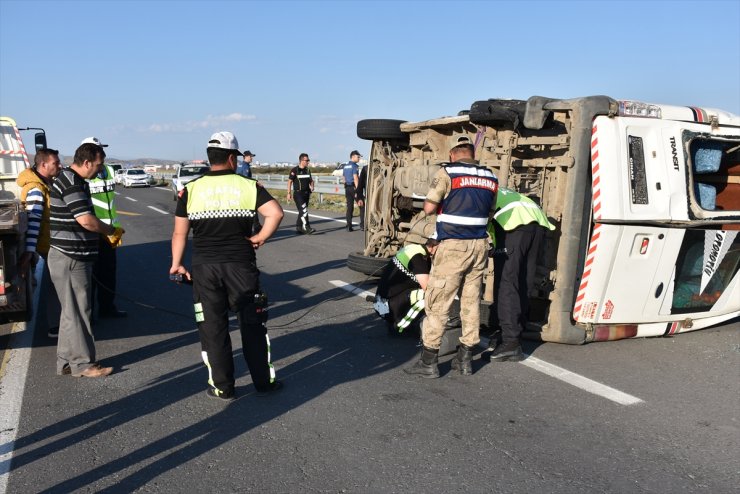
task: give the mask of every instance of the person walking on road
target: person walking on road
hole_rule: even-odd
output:
[[[489,231],[494,244],[494,297],[498,322],[501,328],[501,342],[492,337],[488,350],[492,352],[491,361],[521,361],[524,357],[520,342],[522,333],[526,326],[529,307],[529,294],[532,290],[539,251],[546,231],[555,229],[545,214],[533,200],[513,190],[501,187],[498,194],[494,219],[489,225]]]
[[[120,318],[127,317],[127,313],[117,308],[115,304],[115,299],[117,275],[117,255],[116,247],[111,245],[104,235],[100,235],[99,240],[98,256],[93,266],[93,308],[97,304],[99,318]],[[117,215],[115,203],[115,184],[113,167],[103,163],[101,171],[88,181],[95,214],[102,222],[117,227],[121,226]],[[103,143],[96,137],[87,137],[80,144],[91,143],[104,148],[109,146]]]
[[[68,168],[63,169],[52,185],[50,195],[50,249],[48,258],[50,274],[62,306],[57,347],[57,371],[58,375],[69,374],[75,377],[103,377],[112,373],[112,367],[102,367],[96,360],[95,344],[91,326],[91,290],[93,263],[98,254],[99,235],[104,234],[112,245],[119,245],[124,230],[104,223],[95,216],[87,181],[100,172],[105,156],[103,148],[95,144],[87,143],[79,146],[75,153],[72,165]]]
[[[298,216],[296,222],[296,229],[298,234],[311,234],[316,231],[310,227],[308,211],[310,196],[314,189],[314,182],[312,178],[310,169],[308,167],[310,160],[308,154],[302,152],[299,157],[299,165],[290,170],[288,179],[287,200],[290,201],[293,197],[298,212]]]
[[[350,153],[350,160],[345,165],[343,169],[343,177],[345,190],[346,206],[346,231],[353,232],[353,225],[352,220],[354,212],[355,195],[359,182],[359,171],[358,162],[362,156],[356,149]]]
[[[48,263],[48,256],[50,245],[50,190],[53,179],[58,176],[61,171],[61,165],[58,150],[46,148],[37,151],[33,167],[22,171],[16,179],[16,183],[21,189],[20,200],[25,206],[28,218],[25,250],[19,260],[19,271],[26,274],[29,268],[36,263],[36,254],[45,260],[41,285],[46,291],[42,294],[39,307],[46,307],[46,317],[49,337],[58,338],[60,310],[59,302],[50,277]]]
[[[422,330],[423,349],[419,361],[411,367],[405,368],[405,372],[431,378],[439,377],[438,355],[444,330],[456,295],[460,294],[462,329],[457,355],[452,362],[452,367],[464,375],[472,375],[472,350],[479,343],[480,317],[480,302],[483,276],[489,248],[488,234],[486,227],[495,206],[498,187],[498,181],[493,172],[475,163],[473,145],[466,142],[453,147],[450,152],[450,163],[443,164],[440,170],[436,173],[424,204],[425,214],[436,214],[436,239],[440,242],[433,261],[425,297],[426,303],[426,317]]]
[[[282,388],[270,359],[270,343],[265,322],[255,251],[276,232],[283,217],[283,211],[278,202],[256,181],[236,174],[237,156],[241,155],[236,137],[230,132],[217,132],[211,136],[207,146],[208,159],[211,164],[210,171],[205,175],[187,184],[178,197],[172,243],[172,263],[169,271],[170,275],[181,275],[192,282],[195,316],[200,337],[203,360],[208,370],[208,387],[206,392],[209,397],[226,401],[234,400],[235,394],[235,381],[231,339],[229,333],[229,310],[236,312],[243,344],[243,353],[258,395],[267,395]],[[193,232],[192,274],[182,264],[191,227]],[[252,221],[257,211],[265,218],[261,232],[252,236]]]

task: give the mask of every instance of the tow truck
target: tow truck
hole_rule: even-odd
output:
[[[30,320],[32,313],[32,272],[19,272],[18,261],[24,250],[28,220],[24,206],[20,201],[20,190],[16,183],[17,175],[31,165],[20,131],[35,130],[34,141],[36,150],[47,148],[46,133],[42,128],[19,128],[11,117],[0,117],[0,324]]]

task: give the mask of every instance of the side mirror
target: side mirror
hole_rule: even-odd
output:
[[[47,147],[47,142],[45,132],[40,132],[35,134],[35,148],[37,151],[48,148]]]

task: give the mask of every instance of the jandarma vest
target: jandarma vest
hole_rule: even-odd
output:
[[[254,217],[256,208],[257,194],[257,181],[249,180],[237,174],[224,175],[204,176],[185,185],[188,191],[187,202],[188,219],[192,221],[216,218]]]
[[[401,249],[394,257],[393,262],[395,267],[408,276],[415,282],[417,282],[415,275],[410,271],[409,266],[412,258],[417,255],[426,255],[427,253],[423,246],[416,244],[411,244]]]
[[[114,189],[115,191],[114,171],[109,165],[103,165],[102,175],[105,177],[100,179],[98,175],[88,181],[95,214],[102,222],[118,227],[120,223],[116,212],[114,200],[115,196]]]
[[[437,240],[454,239],[478,239],[487,237],[486,227],[498,188],[498,181],[496,176],[487,168],[471,164],[458,162],[445,164],[443,168],[451,178],[451,188],[449,194],[443,200],[438,211],[436,222]]]

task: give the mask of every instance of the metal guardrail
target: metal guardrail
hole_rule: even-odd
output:
[[[343,198],[345,193],[343,177],[329,176],[318,176],[314,175],[314,192],[319,194],[318,199],[319,204],[324,201],[323,194],[341,195]],[[265,188],[287,191],[287,187],[288,175],[270,174],[256,174],[252,177],[261,182]],[[174,172],[162,172],[151,174],[156,179],[161,179],[170,182],[174,176]]]
[[[328,176],[318,176],[314,175],[314,192],[319,194],[319,203],[323,200],[322,194],[332,194],[344,196],[344,182],[342,177]],[[288,175],[278,175],[274,174],[264,175],[259,174],[252,177],[261,182],[264,187],[270,189],[287,190]]]

